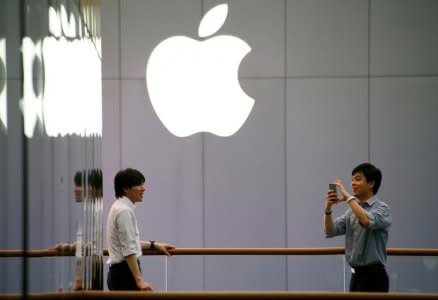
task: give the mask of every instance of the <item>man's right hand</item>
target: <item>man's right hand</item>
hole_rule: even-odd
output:
[[[138,288],[142,291],[153,291],[153,290],[150,284],[143,280],[145,279],[142,278],[137,280],[136,279],[136,284]]]
[[[337,192],[333,190],[329,189],[326,194],[326,198],[325,209],[326,211],[330,211],[332,206],[332,205],[337,204],[340,200],[338,197]]]
[[[49,248],[49,250],[53,250],[55,251],[57,255],[68,255],[75,252],[76,248],[76,244],[74,243],[68,243],[60,242],[53,247]]]

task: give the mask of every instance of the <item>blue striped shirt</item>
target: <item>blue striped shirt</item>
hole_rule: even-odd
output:
[[[369,199],[363,205],[369,220],[368,228],[363,227],[355,215],[349,207],[345,214],[335,219],[332,230],[326,237],[328,238],[345,234],[345,255],[348,262],[351,266],[355,267],[379,263],[386,264],[386,246],[388,238],[388,230],[392,221],[391,211],[388,205],[381,201],[375,196]]]

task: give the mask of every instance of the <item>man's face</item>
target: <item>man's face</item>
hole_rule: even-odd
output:
[[[75,200],[77,202],[81,202],[83,197],[83,190],[82,186],[76,186],[76,184],[74,188]]]
[[[124,189],[125,196],[130,199],[133,203],[137,202],[141,202],[143,198],[143,195],[145,190],[145,186],[143,183],[142,185],[133,186],[133,187]]]
[[[358,172],[358,173],[353,174],[351,184],[353,192],[353,195],[360,199],[365,197],[366,198],[370,197],[373,193],[372,189],[374,185],[374,182],[367,182],[365,177],[362,172]]]

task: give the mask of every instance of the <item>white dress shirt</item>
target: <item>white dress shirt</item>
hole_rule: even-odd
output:
[[[135,207],[134,203],[126,197],[124,196],[117,199],[113,204],[110,210],[107,222],[107,239],[109,258],[107,261],[108,264],[115,264],[124,261],[124,258],[130,255],[135,254],[138,259],[142,254],[138,225],[134,211]]]

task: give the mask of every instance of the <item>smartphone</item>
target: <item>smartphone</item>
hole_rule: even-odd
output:
[[[329,184],[329,189],[334,191],[337,192],[337,185],[335,184]]]

